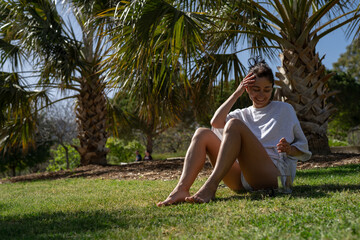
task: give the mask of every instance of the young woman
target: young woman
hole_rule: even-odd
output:
[[[297,160],[306,160],[311,157],[306,138],[301,128],[295,112],[291,105],[283,102],[271,101],[274,79],[272,71],[264,61],[254,61],[254,65],[250,67],[249,73],[242,81],[236,90],[216,111],[211,121],[214,130],[203,128],[197,129],[193,137],[185,158],[182,174],[177,185],[165,201],[159,202],[157,206],[165,206],[182,202],[206,203],[214,198],[218,186],[221,180],[231,189],[235,191],[244,190],[253,190],[273,188],[277,188],[277,176],[284,174],[284,166],[279,159],[279,152],[285,152],[290,163],[287,167],[290,172],[293,182],[295,176]],[[207,154],[214,169],[207,180],[197,193],[191,196],[189,190],[205,162]],[[246,90],[253,104],[247,108],[230,111],[235,102]]]

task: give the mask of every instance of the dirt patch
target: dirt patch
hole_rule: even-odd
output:
[[[149,180],[155,180],[159,179],[164,180],[178,179],[180,176],[183,164],[183,158],[174,158],[176,159],[145,161],[121,165],[113,165],[101,166],[93,165],[80,167],[72,170],[31,174],[0,180],[0,183],[42,180],[47,180],[71,178],[76,178],[80,177],[85,178],[114,179],[124,180],[128,179]],[[305,169],[326,167],[339,166],[349,164],[360,164],[360,154],[340,153],[336,153],[328,155],[314,155],[308,162],[298,162],[298,169]],[[212,168],[209,162],[207,161],[203,169],[200,173],[200,176],[208,176],[210,173]]]

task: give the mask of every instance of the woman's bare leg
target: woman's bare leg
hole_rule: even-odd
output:
[[[220,141],[216,135],[209,129],[203,128],[198,128],[193,137],[184,160],[184,164],[181,176],[177,185],[174,189],[170,194],[166,200],[157,204],[159,206],[164,206],[186,201],[185,198],[190,196],[189,191],[196,178],[203,167],[206,159],[206,155],[208,155],[213,165],[215,165],[215,161],[217,157],[220,145]]]
[[[247,127],[244,123],[236,119],[231,119],[226,125],[224,131],[223,140],[221,144],[217,160],[215,165],[214,170],[208,179],[196,194],[190,197],[186,197],[185,201],[192,202],[197,202],[201,203],[208,202],[214,197],[219,183],[223,179],[231,177],[229,173],[229,170],[233,171],[235,165],[236,167],[235,159],[238,158],[239,162],[239,167],[243,173],[245,178],[254,189],[258,189],[274,187],[276,186],[276,177],[279,173],[277,169],[269,157],[267,153],[259,141]],[[237,185],[231,178],[226,181],[235,186]],[[233,180],[240,182],[237,178]],[[240,176],[235,177],[239,178]]]

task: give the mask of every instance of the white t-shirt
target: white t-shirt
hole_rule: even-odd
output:
[[[280,139],[284,137],[290,144],[300,150],[303,154],[299,156],[289,156],[287,157],[290,163],[290,172],[294,180],[296,169],[296,164],[298,160],[303,161],[310,159],[311,153],[308,149],[308,142],[301,128],[299,121],[293,108],[290,104],[278,101],[271,101],[268,105],[262,108],[255,108],[252,106],[242,109],[237,109],[231,112],[227,115],[226,122],[233,118],[242,120],[263,145],[269,156],[277,166],[279,157],[276,145],[278,144]],[[222,131],[219,129],[212,129],[221,140],[222,138]]]

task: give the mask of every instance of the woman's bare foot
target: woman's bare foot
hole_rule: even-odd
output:
[[[190,195],[189,191],[174,190],[167,198],[166,200],[158,203],[157,204],[158,207],[165,206],[173,205],[178,203],[185,202],[185,198],[189,197]]]
[[[195,203],[207,203],[215,199],[215,195],[217,188],[218,187],[212,188],[214,187],[209,187],[204,185],[197,193],[192,196],[184,198],[186,202]]]

